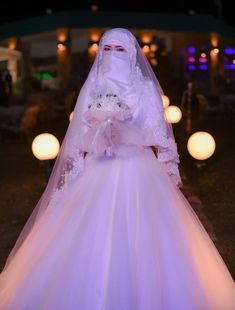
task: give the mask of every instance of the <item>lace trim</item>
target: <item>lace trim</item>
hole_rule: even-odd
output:
[[[71,156],[67,156],[65,164],[62,170],[59,181],[57,187],[53,193],[51,197],[51,201],[52,199],[54,200],[58,195],[59,194],[64,193],[65,190],[68,186],[71,181],[72,181],[82,173],[84,169],[84,157],[83,152],[77,151],[75,147],[73,146],[70,151],[70,155]],[[71,157],[72,153],[74,157]]]
[[[168,139],[164,136],[157,134],[156,135],[156,140],[157,154],[158,160],[164,164],[166,168],[168,174],[171,178],[175,185],[178,186],[182,185],[181,176],[180,178],[179,168],[178,166],[180,162],[178,153],[177,149],[177,145],[174,139],[170,137]]]
[[[78,153],[78,154],[75,159],[74,157],[72,160],[72,168],[69,170],[65,171],[64,175],[65,177],[65,183],[67,183],[71,181],[79,175],[84,169],[84,158],[82,153]],[[71,162],[70,163],[71,165]]]

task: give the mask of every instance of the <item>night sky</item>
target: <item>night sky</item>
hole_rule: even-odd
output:
[[[65,10],[90,10],[92,5],[96,5],[100,11],[129,11],[162,12],[189,13],[189,11],[202,14],[210,14],[218,18],[220,18],[227,24],[235,26],[234,10],[232,7],[231,0],[210,0],[186,1],[178,0],[180,1],[138,0],[125,0],[127,1],[119,0],[108,0],[86,1],[76,0],[77,4],[71,4],[67,1],[55,1],[51,0],[47,1],[38,1],[19,1],[16,5],[9,1],[1,1],[0,6],[0,24],[10,21],[17,20],[40,15],[46,15],[47,9],[51,9],[54,12]]]

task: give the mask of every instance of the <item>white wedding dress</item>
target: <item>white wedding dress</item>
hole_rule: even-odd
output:
[[[24,238],[12,250],[16,249],[0,275],[0,310],[235,310],[235,284],[221,256],[192,208],[176,185],[180,183],[178,168],[178,153],[171,126],[166,122],[164,115],[161,89],[137,41],[130,32],[124,29],[115,29],[106,32],[101,39],[96,58],[88,77],[78,97],[72,121],[68,129],[45,193],[35,209],[37,217],[32,219],[23,231]],[[151,147],[157,147],[157,158]],[[87,153],[84,160],[82,153]]]
[[[86,154],[84,171],[71,182],[69,187],[56,192],[43,216],[35,225],[12,261],[0,276],[0,310],[179,310],[235,310],[235,287],[234,282],[222,258],[193,210],[179,189],[175,186],[165,170],[164,165],[158,161],[150,147],[138,147],[119,144],[115,155],[110,157]]]

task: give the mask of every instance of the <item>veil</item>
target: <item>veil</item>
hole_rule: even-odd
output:
[[[137,145],[150,146],[156,150],[158,160],[162,162],[173,181],[176,186],[181,185],[181,180],[178,168],[179,158],[171,124],[166,121],[164,114],[164,110],[162,98],[163,92],[161,87],[146,57],[143,53],[136,39],[132,33],[125,29],[121,28],[116,28],[106,31],[103,35],[100,41],[98,50],[93,64],[85,82],[79,93],[73,113],[73,117],[69,125],[65,135],[59,152],[46,187],[41,197],[27,221],[7,259],[4,269],[8,267],[32,229],[39,223],[42,216],[50,205],[51,200],[59,193],[66,194],[66,190],[77,177],[82,174],[85,168],[85,154],[88,152],[101,153],[107,150],[107,141],[102,139],[104,131],[108,129],[108,122],[101,128],[96,126],[95,130],[84,116],[88,111],[93,101],[100,99],[101,94],[112,95],[121,97],[121,102],[125,102],[130,108],[132,119],[128,122],[128,126],[123,126],[121,121],[114,124],[116,130],[122,133],[123,143],[133,143]],[[127,75],[128,79],[123,79],[125,68],[116,72],[116,76],[108,76],[104,74],[104,45],[111,42],[118,43],[127,50],[129,59],[130,67]],[[119,59],[121,65],[124,59]],[[56,204],[52,207],[56,208]]]

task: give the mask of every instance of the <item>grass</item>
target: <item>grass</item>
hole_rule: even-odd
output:
[[[205,162],[206,166],[200,171],[196,170],[195,162],[189,155],[186,149],[187,139],[189,137],[181,132],[181,162],[184,167],[189,180],[195,192],[200,198],[202,202],[204,213],[213,225],[215,233],[218,239],[216,246],[225,262],[233,278],[235,279],[235,185],[235,147],[234,138],[235,128],[234,115],[228,114],[222,114],[216,117],[207,117],[204,122],[197,126],[197,130],[204,130],[212,134],[216,142],[216,150],[212,157]]]
[[[0,216],[0,234],[1,238],[0,243],[1,244],[0,251],[0,268],[2,269],[5,261],[19,234],[43,191],[45,184],[43,177],[43,173],[40,168],[41,168],[37,160],[33,158],[30,148],[26,146],[18,141],[14,140],[15,141],[8,141],[3,145],[1,145],[0,159],[1,165],[0,192],[1,199]]]

